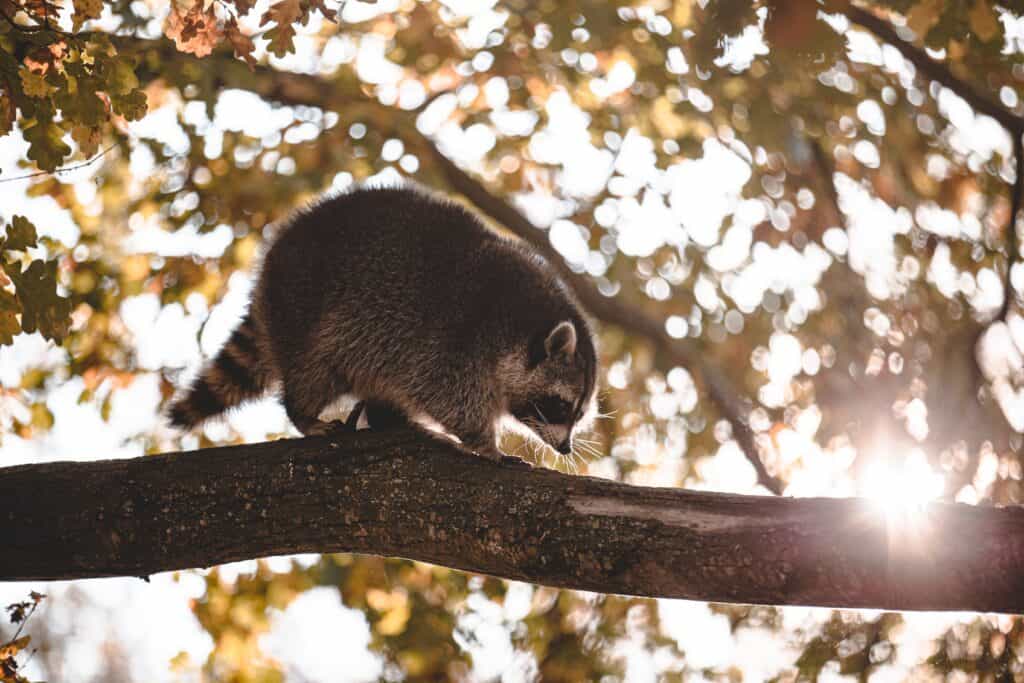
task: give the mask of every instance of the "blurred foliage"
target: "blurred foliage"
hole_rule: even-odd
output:
[[[552,215],[536,219],[544,230],[555,219],[585,243],[570,264],[624,304],[666,320],[669,330],[727,373],[741,399],[749,399],[767,466],[800,494],[867,494],[864,469],[918,448],[943,482],[942,497],[992,504],[1018,504],[1024,495],[1019,435],[1024,362],[1011,342],[1002,362],[978,365],[974,346],[984,332],[1013,337],[996,317],[1008,272],[1006,244],[1013,171],[1009,135],[947,90],[920,80],[892,47],[881,47],[849,20],[845,0],[502,1],[489,8],[435,0],[317,1],[0,0],[0,136],[20,136],[26,146],[20,168],[3,168],[0,183],[21,179],[30,202],[46,202],[68,217],[78,232],[61,242],[49,225],[7,214],[0,250],[0,345],[35,331],[59,344],[65,362],[31,368],[2,392],[2,423],[21,438],[43,438],[55,421],[46,398],[71,379],[82,380],[81,402],[109,417],[112,397],[141,376],[157,374],[163,400],[170,397],[182,368],[146,366],[124,319],[124,303],[153,294],[167,310],[194,310],[195,297],[211,307],[225,295],[232,273],[252,271],[266,227],[326,188],[406,176],[445,190],[426,145],[431,137],[500,197],[539,199]],[[272,614],[310,586],[335,586],[346,604],[365,613],[388,680],[470,679],[474,634],[469,605],[479,599],[503,605],[510,584],[402,560],[336,555],[277,573],[264,565],[232,582],[211,571],[193,611],[216,645],[202,672],[206,681],[277,681],[285,674],[258,646]],[[715,405],[699,397],[693,379],[630,330],[601,329],[606,383],[589,472],[635,483],[727,486],[713,469],[729,437]],[[627,641],[655,653],[664,679],[739,680],[740,668],[695,669],[662,627],[654,601],[534,588],[528,610],[509,625],[512,642],[545,681],[620,680],[626,668],[618,646]],[[1020,14],[986,0],[874,0],[857,5],[892,25],[913,50],[925,50],[964,84],[1020,119],[1024,60]],[[824,670],[864,678],[895,660],[901,617],[835,614],[811,632],[786,631],[778,610],[714,605],[734,629],[765,629],[801,650],[781,679],[816,679]],[[915,676],[963,675],[982,680],[1024,680],[1024,634],[1019,620],[977,619],[946,632]],[[690,162],[719,155],[737,182],[720,193],[672,198]],[[151,227],[185,241],[227,234],[218,253],[129,249],[131,239]],[[135,436],[147,452],[177,449],[183,439],[164,430]],[[217,110],[229,91],[253,112],[227,121]],[[709,231],[685,204],[724,206]],[[669,235],[647,246],[623,245],[654,224]],[[197,445],[238,441],[238,434],[207,431]],[[57,170],[94,161],[73,176]],[[579,462],[544,462],[575,471]]]
[[[6,642],[0,644],[0,683],[30,683],[28,679],[19,673],[19,669],[24,665],[25,658],[20,655],[33,652],[28,649],[31,642],[31,636],[21,634],[24,627],[35,612],[37,608],[46,596],[33,591],[29,594],[29,600],[11,604],[5,608],[11,623],[17,625],[17,629],[12,637]]]

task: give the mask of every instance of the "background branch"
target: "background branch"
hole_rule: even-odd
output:
[[[909,61],[915,66],[920,74],[948,88],[962,98],[976,111],[991,117],[997,121],[1009,132],[1018,136],[1024,131],[1024,119],[989,98],[973,86],[954,75],[946,65],[929,57],[925,51],[902,38],[892,24],[869,11],[852,4],[847,4],[842,12],[854,23],[866,28],[883,41],[893,46]]]
[[[991,99],[969,83],[959,78],[944,64],[931,58],[924,50],[903,39],[893,25],[868,10],[846,3],[842,11],[850,21],[867,29],[883,41],[897,49],[923,76],[944,86],[965,100],[975,111],[993,118],[1003,126],[1013,139],[1013,151],[1016,161],[1016,178],[1011,191],[1011,210],[1007,235],[1007,251],[1008,257],[1006,291],[1004,302],[997,319],[1005,320],[1014,298],[1012,286],[1009,279],[1012,268],[1019,257],[1019,249],[1016,223],[1024,190],[1024,156],[1022,152],[1021,139],[1024,134],[1024,118]]]
[[[634,486],[540,469],[503,467],[459,451],[450,444],[411,432],[358,433],[336,440],[300,439],[119,460],[49,463],[0,469],[0,518],[6,520],[7,538],[0,559],[0,580],[70,579],[119,575],[135,576],[272,555],[311,552],[354,552],[403,557],[538,584],[611,593],[743,603],[821,605],[852,608],[921,609],[1023,612],[1024,604],[1024,509],[932,504],[908,527],[891,524],[877,508],[857,499],[801,499],[745,496]]]

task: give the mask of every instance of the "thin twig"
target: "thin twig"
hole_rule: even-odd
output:
[[[117,146],[116,141],[88,160],[69,166],[58,168],[53,171],[39,171],[5,179],[0,179],[0,183],[5,183],[18,181],[46,175],[56,175],[81,169],[93,164]]]
[[[23,33],[37,33],[44,30],[44,27],[40,26],[25,26],[14,21],[14,19],[1,9],[0,11],[0,16],[16,30]]]
[[[30,608],[20,622],[18,627],[10,642],[13,642],[17,640],[25,626],[36,610],[39,604],[37,601]]]

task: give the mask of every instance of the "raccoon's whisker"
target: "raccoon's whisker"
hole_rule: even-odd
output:
[[[576,437],[574,441],[577,444],[583,449],[591,453],[596,454],[600,452],[600,443],[592,440],[583,439]]]

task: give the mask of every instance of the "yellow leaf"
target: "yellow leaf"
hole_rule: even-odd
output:
[[[29,645],[31,638],[30,636],[23,636],[0,647],[0,660],[12,658]]]
[[[988,42],[999,34],[999,20],[991,3],[987,0],[975,0],[974,4],[968,15],[970,27],[973,33],[984,42]]]
[[[190,667],[191,663],[189,653],[185,651],[181,651],[169,660],[169,666],[172,672],[181,673]]]
[[[78,146],[82,154],[87,157],[92,157],[98,150],[100,139],[100,132],[98,128],[93,128],[86,126],[75,126],[71,131],[72,138]]]
[[[675,106],[671,103],[667,97],[662,96],[655,101],[651,111],[651,120],[661,136],[665,138],[677,138],[683,135],[687,127],[684,119],[676,113]]]
[[[411,615],[411,610],[408,604],[404,603],[386,612],[376,625],[376,629],[379,634],[386,637],[399,635],[404,631]]]
[[[938,21],[942,8],[942,0],[923,0],[909,11],[907,15],[907,25],[918,37],[924,37],[932,26]]]
[[[35,73],[24,67],[19,69],[19,75],[22,83],[22,87],[25,94],[30,97],[42,98],[50,95],[53,89],[46,81],[42,74]]]
[[[692,0],[676,0],[673,4],[672,22],[676,28],[683,28],[689,25],[692,15]]]
[[[102,11],[102,0],[73,0],[74,13],[73,16],[73,28],[77,32],[81,26],[86,20],[99,18]]]

